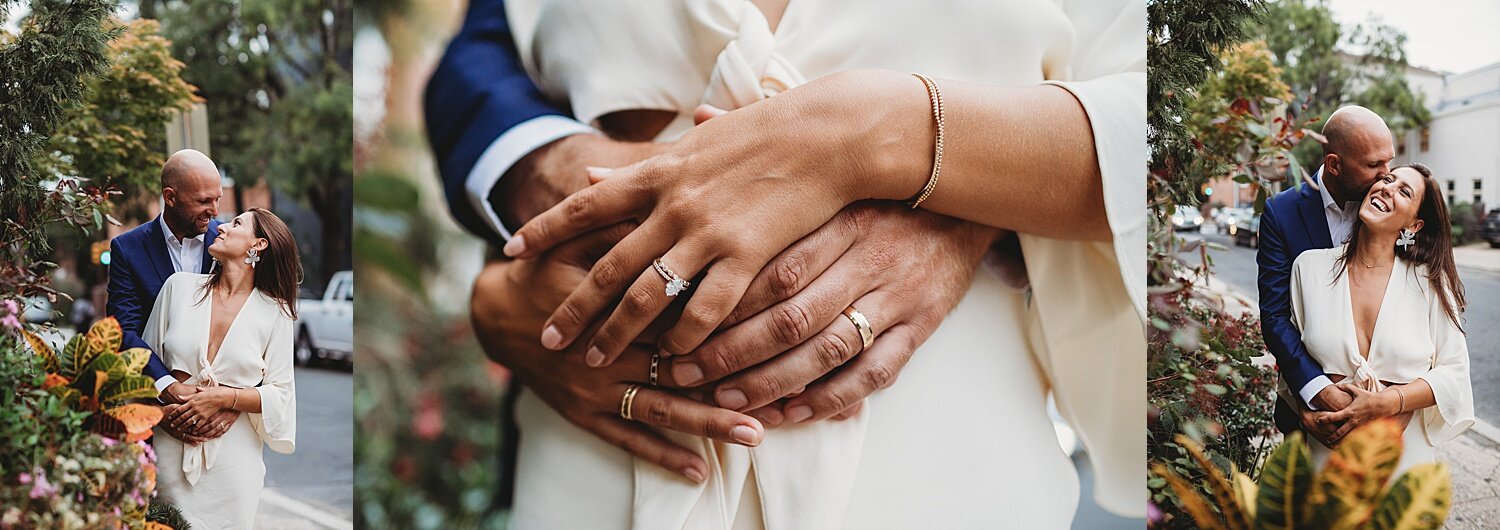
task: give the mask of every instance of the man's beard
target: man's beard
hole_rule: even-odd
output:
[[[196,217],[182,217],[168,210],[167,217],[169,224],[174,231],[183,231],[182,237],[195,237],[204,233],[198,229]]]

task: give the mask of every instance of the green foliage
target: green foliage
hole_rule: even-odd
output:
[[[69,108],[85,94],[88,80],[109,67],[107,44],[114,36],[103,24],[117,3],[112,0],[36,0],[30,3],[30,14],[22,22],[19,34],[11,35],[0,30],[0,114],[0,262],[10,265],[0,269],[0,292],[28,295],[35,292],[52,293],[47,287],[46,272],[56,265],[45,261],[51,250],[45,226],[63,221],[75,227],[98,228],[104,219],[98,208],[108,195],[106,191],[85,188],[73,181],[47,182],[47,176],[35,167],[35,160],[67,118]],[[0,0],[0,6],[8,7],[13,1]]]
[[[183,516],[178,508],[169,504],[164,503],[153,500],[150,504],[146,516],[146,521],[163,524],[170,527],[174,530],[190,530],[191,526]]]
[[[21,332],[28,344],[49,370],[42,386],[70,407],[88,414],[86,424],[93,431],[123,441],[138,441],[150,436],[150,430],[162,417],[161,408],[143,404],[126,404],[130,400],[154,398],[158,393],[151,378],[140,374],[142,363],[138,349],[118,353],[122,340],[122,330],[114,317],[98,320],[86,333],[75,334],[60,353],[54,352],[47,343],[27,329]]]
[[[302,256],[310,274],[325,280],[336,271],[349,268],[352,198],[348,190],[353,173],[351,160],[353,5],[348,0],[142,0],[141,11],[161,18],[164,33],[172,42],[174,54],[187,65],[182,74],[208,103],[212,154],[222,170],[243,186],[265,181],[302,202],[321,220],[323,240],[317,254]]]
[[[146,501],[151,496],[155,482],[154,457],[145,443],[122,443],[94,435],[85,426],[89,413],[75,410],[56,395],[43,389],[45,382],[39,359],[8,339],[0,337],[0,440],[0,499],[0,524],[8,528],[142,528]]]
[[[1253,527],[1259,529],[1326,529],[1435,530],[1441,527],[1451,505],[1450,477],[1445,464],[1429,463],[1413,466],[1398,481],[1386,487],[1402,455],[1402,425],[1391,417],[1355,428],[1333,452],[1322,470],[1313,475],[1306,445],[1299,433],[1289,437],[1272,453],[1257,485],[1237,470],[1229,469],[1232,484],[1221,468],[1204,458],[1196,443],[1184,438],[1179,440],[1193,457],[1193,464],[1206,475],[1212,502],[1177,473],[1161,464],[1153,465],[1153,473],[1177,492],[1184,511],[1190,515],[1196,528],[1232,530]],[[1256,498],[1253,505],[1246,500]]]
[[[79,177],[130,190],[157,190],[166,147],[165,125],[177,110],[186,110],[198,99],[192,94],[193,88],[180,78],[183,64],[170,55],[170,45],[159,33],[159,25],[153,20],[136,20],[126,24],[115,20],[105,23],[106,31],[119,36],[109,44],[110,66],[102,75],[89,80],[85,98],[69,102],[68,119],[59,126],[37,164],[43,173],[58,177]]]
[[[1451,230],[1454,246],[1462,245],[1479,240],[1482,235],[1482,229],[1487,210],[1483,203],[1460,202],[1451,205],[1449,210]]]
[[[1293,90],[1293,110],[1304,116],[1326,116],[1341,106],[1355,104],[1367,107],[1383,118],[1396,133],[1425,126],[1430,120],[1430,114],[1406,82],[1407,61],[1404,49],[1406,38],[1402,32],[1375,19],[1349,30],[1335,21],[1326,5],[1305,0],[1281,0],[1271,4],[1262,23],[1250,24],[1249,31],[1266,42],[1282,71],[1282,78]],[[1308,143],[1296,149],[1297,160],[1311,172],[1321,163],[1321,149]],[[1345,56],[1340,49],[1355,53],[1357,57]]]

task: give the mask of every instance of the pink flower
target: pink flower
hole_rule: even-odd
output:
[[[113,447],[117,442],[113,439],[106,437],[102,437],[102,441],[106,447]]]
[[[55,494],[59,490],[48,483],[44,475],[38,474],[35,478],[35,483],[29,494],[31,499],[37,499]]]
[[[32,481],[32,476],[28,473],[22,472],[19,476],[19,484],[30,484]]]

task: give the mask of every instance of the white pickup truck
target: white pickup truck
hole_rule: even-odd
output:
[[[340,271],[333,275],[321,298],[298,299],[298,316],[296,324],[295,360],[298,365],[307,365],[316,360],[329,359],[352,363],[353,346],[352,341],[353,321],[353,286],[352,271]]]

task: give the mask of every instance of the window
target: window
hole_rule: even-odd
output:
[[[1406,151],[1406,141],[1405,135],[1401,135],[1403,136],[1398,140],[1397,145],[1397,157],[1405,155]]]
[[[1455,181],[1451,180],[1446,180],[1446,189],[1445,194],[1448,204],[1451,206],[1455,204]]]
[[[1474,178],[1472,188],[1472,204],[1476,206],[1480,205],[1483,202],[1482,197],[1482,180]]]
[[[1421,130],[1420,145],[1420,152],[1428,152],[1430,145],[1430,129],[1425,127]]]

